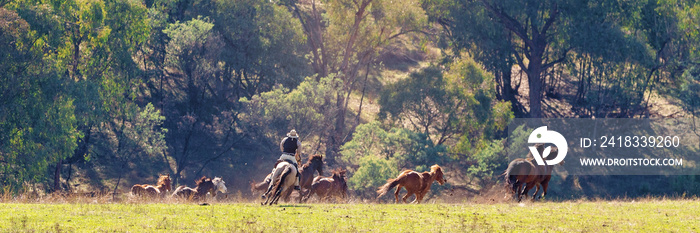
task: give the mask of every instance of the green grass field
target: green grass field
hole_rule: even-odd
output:
[[[422,204],[418,205],[372,204],[320,204],[265,206],[251,203],[214,203],[209,205],[157,203],[107,204],[68,203],[60,204],[14,203],[0,203],[0,232],[214,232],[414,232],[504,232],[541,232],[545,231],[566,232],[700,232],[700,202],[696,200],[645,200],[641,201],[600,201],[523,203],[479,204]]]

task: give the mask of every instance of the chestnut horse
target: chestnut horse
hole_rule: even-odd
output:
[[[407,198],[414,194],[416,195],[416,199],[411,203],[420,203],[429,190],[433,181],[437,181],[441,186],[447,181],[444,177],[442,169],[438,164],[431,166],[431,171],[419,173],[411,170],[405,170],[396,178],[387,180],[387,183],[378,189],[377,193],[379,194],[378,198],[384,195],[395,186],[398,186],[394,194],[395,194],[396,203],[399,203],[399,193],[402,187],[406,188],[407,194],[403,196],[402,201],[406,203]]]
[[[269,205],[276,204],[279,199],[284,192],[292,188],[296,180],[297,169],[295,169],[294,165],[286,161],[281,161],[283,162],[278,163],[274,172],[271,178],[272,181],[268,187],[267,191],[263,194],[262,198],[267,200],[260,204],[264,205],[269,204]]]
[[[339,197],[343,199],[347,198],[347,191],[348,189],[346,181],[345,176],[346,171],[342,169],[332,171],[332,177],[326,177],[318,176],[314,178],[309,192],[304,196],[304,201],[308,200],[314,193],[322,200],[327,200],[333,197]]]
[[[521,200],[523,195],[527,195],[530,189],[535,188],[532,198],[534,201],[541,185],[543,193],[540,197],[540,199],[545,197],[553,168],[554,165],[538,165],[534,159],[531,151],[526,159],[518,158],[510,162],[508,167],[504,173],[506,183],[510,188],[509,190],[511,194],[517,194],[516,197],[519,203]],[[558,148],[552,145],[550,154],[545,159],[554,156],[555,158],[558,154]],[[539,153],[542,154],[545,148],[543,144],[536,144],[535,146]]]
[[[171,197],[183,197],[189,200],[205,199],[207,193],[211,193],[215,198],[217,190],[223,193],[227,193],[227,189],[224,181],[220,177],[216,177],[213,179],[207,178],[205,175],[196,181],[196,188],[190,188],[183,185],[178,187],[173,193]]]
[[[319,176],[323,175],[323,164],[322,155],[314,155],[309,157],[307,162],[303,165],[301,167],[299,171],[300,173],[300,188],[308,190],[310,190],[312,182],[313,182],[314,174],[317,170]],[[265,180],[259,183],[253,181],[250,183],[251,187],[251,193],[255,193],[257,191],[265,191],[269,186],[269,182],[271,174],[268,174]],[[289,189],[284,193],[282,194],[282,198],[288,203],[290,195],[292,193],[293,189]],[[299,201],[300,202],[303,195],[299,194]]]
[[[171,180],[169,174],[167,175],[160,175],[157,182],[157,186],[147,185],[149,184],[136,184],[132,186],[131,191],[132,195],[137,196],[161,197],[162,197],[166,194],[164,193],[171,190]]]

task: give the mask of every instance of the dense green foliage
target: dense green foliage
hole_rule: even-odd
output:
[[[104,190],[121,191],[132,183],[153,183],[158,173],[171,173],[175,185],[188,184],[202,175],[221,176],[236,190],[247,192],[250,179],[261,180],[279,155],[278,141],[292,128],[300,132],[304,157],[322,153],[329,168],[346,168],[350,190],[362,197],[371,198],[376,187],[406,168],[424,172],[433,164],[440,164],[454,181],[451,185],[477,191],[495,182],[507,163],[505,154],[511,146],[504,141],[507,124],[515,117],[646,117],[697,116],[700,112],[700,34],[700,3],[695,1],[655,0],[633,1],[601,0],[582,1],[422,0],[323,0],[319,1],[213,0],[0,0],[0,193]],[[694,177],[676,178],[669,192],[685,192],[698,183]],[[678,113],[654,112],[655,99],[663,99],[680,107]]]
[[[418,171],[428,171],[430,166],[434,164],[445,164],[450,160],[445,154],[446,150],[444,146],[434,144],[425,134],[416,132],[403,128],[393,128],[388,131],[381,128],[380,123],[375,121],[357,126],[353,139],[341,147],[342,160],[349,169],[351,177],[348,181],[350,189],[365,197],[372,197],[377,188],[385,183],[388,178],[395,178],[404,168]]]

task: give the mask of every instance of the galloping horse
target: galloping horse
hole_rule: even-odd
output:
[[[322,155],[312,155],[304,165],[302,165],[299,171],[300,173],[300,188],[310,190],[313,180],[315,171],[319,172],[319,176],[323,175],[323,164]],[[251,187],[251,193],[255,193],[257,191],[265,191],[269,186],[269,182],[264,181],[259,183],[255,183],[254,181],[250,183]],[[293,189],[289,189],[282,194],[282,198],[287,202]],[[271,174],[264,180],[272,180],[270,179]],[[300,202],[303,195],[299,194],[299,200]]]
[[[132,195],[136,196],[163,197],[167,191],[171,191],[171,180],[169,174],[167,175],[160,175],[156,186],[155,187],[151,185],[145,184],[136,184],[132,186],[131,191]]]
[[[407,194],[403,196],[402,201],[406,203],[407,198],[414,194],[416,195],[416,199],[411,203],[420,203],[429,190],[432,183],[436,180],[441,186],[447,181],[444,177],[442,169],[438,164],[431,166],[431,171],[420,173],[410,170],[405,170],[396,178],[387,180],[387,183],[378,189],[377,193],[379,194],[378,198],[384,195],[395,186],[398,186],[395,192],[396,203],[399,203],[399,193],[402,187],[406,188]]]
[[[224,181],[220,177],[216,177],[213,179],[208,178],[204,176],[195,182],[197,186],[193,189],[185,186],[184,185],[180,186],[173,192],[172,197],[183,197],[189,200],[204,199],[207,193],[211,193],[215,198],[217,190],[223,193],[226,193],[227,189]]]
[[[550,180],[554,165],[546,165],[540,166],[535,163],[532,153],[530,152],[527,159],[519,158],[512,160],[504,173],[506,184],[510,187],[509,191],[513,194],[515,194],[519,203],[522,199],[522,195],[527,195],[527,194],[531,188],[536,187],[532,197],[534,201],[541,185],[544,193],[539,197],[543,199],[547,192],[548,184]],[[550,154],[545,159],[552,157],[556,157],[558,154],[558,147],[552,146]],[[544,144],[536,144],[535,146],[541,155],[544,150]],[[523,185],[525,186],[523,190]]]
[[[301,166],[300,173],[300,188],[311,189],[312,183],[314,179],[314,173],[316,170],[321,177],[323,174],[323,164],[322,155],[314,155],[308,158],[308,162]]]
[[[314,178],[310,190],[304,198],[305,201],[309,199],[314,193],[322,200],[328,200],[331,196],[339,197],[343,199],[347,198],[347,191],[348,189],[345,177],[345,170],[340,169],[332,171],[332,177],[325,177],[319,176]]]
[[[263,205],[267,204],[272,205],[273,203],[277,203],[282,193],[291,188],[294,184],[296,180],[296,175],[297,171],[294,167],[294,165],[286,161],[281,161],[283,162],[278,163],[274,172],[271,178],[272,181],[268,187],[267,191],[263,195],[263,199],[266,199],[265,202],[261,203]],[[271,196],[270,192],[274,190]]]

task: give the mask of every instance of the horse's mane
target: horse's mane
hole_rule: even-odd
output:
[[[310,156],[305,164],[302,165],[302,169],[304,169],[308,168],[311,164],[313,160],[317,160],[322,161],[323,156],[319,154],[315,154],[315,155]]]
[[[435,164],[436,165],[431,166],[431,170],[430,173],[434,173],[439,170],[440,171],[442,171],[441,167],[439,165]]]
[[[210,179],[205,176],[202,177],[198,180],[195,182],[197,186],[198,186],[203,183],[207,181],[210,181]]]

